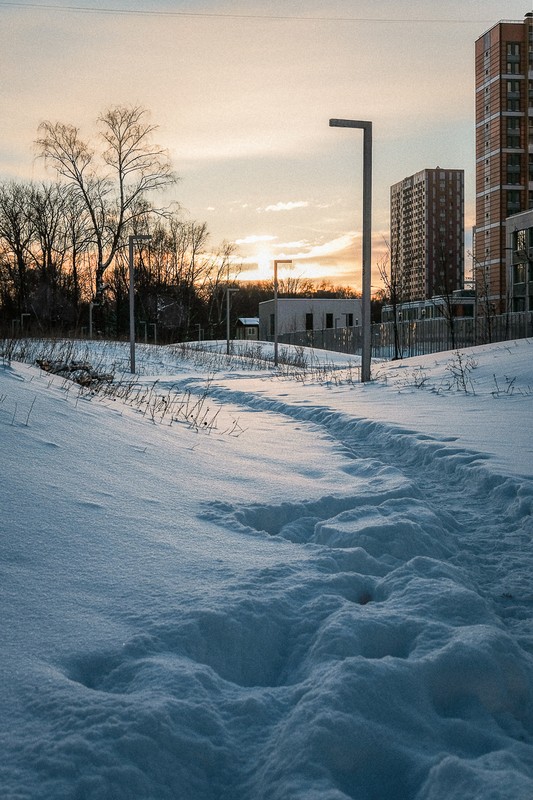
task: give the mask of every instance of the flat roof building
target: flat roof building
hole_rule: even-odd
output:
[[[391,187],[390,198],[390,224],[391,270],[395,270],[395,282],[398,289],[398,300],[408,302],[428,299],[436,295],[449,293],[462,288],[464,279],[464,171],[459,169],[425,169],[405,178]]]
[[[510,300],[510,312],[533,312],[533,209],[508,217],[506,221],[507,243],[506,253],[507,257],[507,277]]]
[[[284,297],[277,300],[278,317],[278,334],[282,335],[295,332],[306,331],[310,333],[323,330],[356,327],[361,324],[362,314],[360,298],[326,298],[304,297],[288,298]],[[275,300],[270,300],[259,303],[259,339],[268,341],[273,339],[275,331]]]
[[[527,13],[523,21],[500,21],[477,39],[475,46],[476,119],[476,221],[474,235],[474,274],[480,308],[486,307],[496,313],[503,313],[509,309],[510,299],[506,251],[506,220],[509,216],[533,208],[533,115],[533,39],[533,13]]]

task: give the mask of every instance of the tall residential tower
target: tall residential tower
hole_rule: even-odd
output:
[[[476,100],[476,221],[474,241],[474,273],[479,303],[497,313],[502,313],[510,307],[509,259],[506,241],[506,217],[533,208],[533,13],[527,13],[523,22],[500,21],[476,41],[475,54]]]
[[[463,287],[464,273],[464,170],[446,169],[425,169],[391,186],[391,242],[391,265],[402,301],[426,300],[436,295],[448,294]]]

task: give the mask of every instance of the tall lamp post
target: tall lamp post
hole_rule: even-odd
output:
[[[274,365],[278,367],[278,293],[278,264],[292,264],[292,260],[288,259],[279,259],[274,261]]]
[[[137,234],[129,236],[129,304],[130,350],[130,373],[135,374],[135,330],[134,307],[134,269],[133,256],[134,242],[139,241],[146,241],[152,238],[150,235]]]
[[[239,292],[239,289],[235,287],[231,287],[227,286],[226,289],[226,354],[229,355],[230,353],[230,301],[231,293]]]
[[[357,128],[363,130],[363,198],[362,269],[362,347],[361,382],[370,381],[371,375],[371,246],[372,224],[372,122],[343,119],[329,119],[329,127],[338,127]]]

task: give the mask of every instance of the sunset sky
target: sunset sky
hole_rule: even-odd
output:
[[[53,178],[36,158],[33,144],[39,123],[45,119],[75,124],[91,136],[97,115],[113,104],[146,106],[157,129],[157,142],[169,150],[180,181],[167,200],[177,200],[192,219],[208,222],[213,248],[224,240],[235,242],[244,268],[241,277],[269,277],[273,258],[293,258],[293,274],[360,287],[360,252],[362,132],[328,127],[329,117],[372,120],[374,127],[373,286],[380,285],[375,265],[389,233],[389,186],[420,169],[437,167],[465,169],[467,250],[474,217],[474,40],[502,18],[520,20],[532,7],[530,0],[191,0],[37,0],[33,2],[0,2],[2,114],[0,145],[0,180]]]

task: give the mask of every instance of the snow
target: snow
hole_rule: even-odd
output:
[[[174,348],[138,346],[137,365],[144,404],[130,393],[100,395],[18,360],[0,362],[1,507],[0,796],[8,800],[409,800],[529,800],[533,795],[533,524],[533,342],[526,340],[373,365],[373,382],[363,385],[353,381],[353,359],[336,354],[308,353],[314,367],[298,373],[235,355],[182,360]],[[79,355],[119,374],[127,371],[128,345],[79,344]]]

